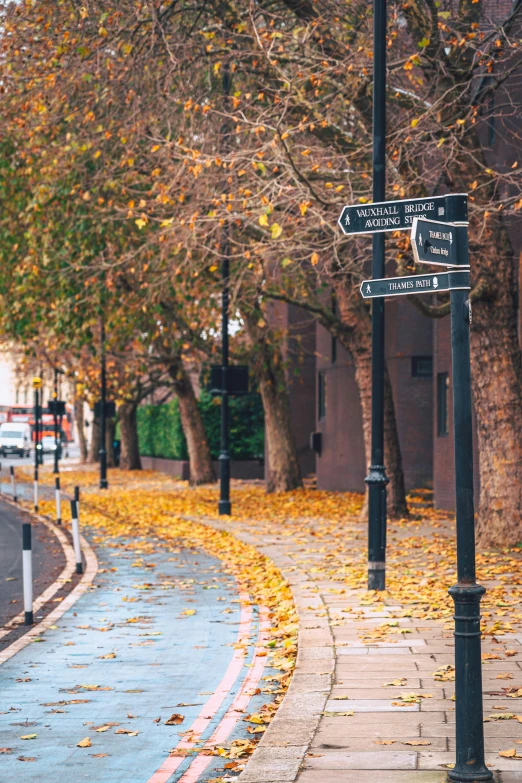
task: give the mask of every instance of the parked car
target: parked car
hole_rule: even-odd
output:
[[[13,422],[8,422],[0,425],[0,456],[17,455],[21,457],[30,456],[31,444],[31,428],[29,424]]]

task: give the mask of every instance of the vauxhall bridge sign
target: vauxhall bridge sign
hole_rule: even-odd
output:
[[[415,217],[423,218],[438,221],[444,223],[467,224],[468,220],[466,194],[451,194],[429,198],[418,198],[357,205],[344,207],[339,220],[339,224],[345,235],[351,235],[369,233],[377,233],[396,230],[411,230]]]

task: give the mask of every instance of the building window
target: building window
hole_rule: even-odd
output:
[[[449,412],[448,400],[449,390],[449,377],[448,373],[437,373],[437,433],[439,437],[448,435],[449,429],[449,422],[448,418]]]
[[[432,377],[433,373],[433,360],[431,356],[412,356],[412,377]]]
[[[318,373],[318,419],[320,420],[325,418],[326,414],[326,374],[322,371]]]

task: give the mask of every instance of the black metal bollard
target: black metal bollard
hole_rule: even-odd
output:
[[[61,496],[60,483],[60,479],[58,476],[55,480],[55,488],[56,510],[56,524],[60,526],[62,522],[61,515]]]
[[[34,621],[33,616],[33,595],[32,572],[32,548],[31,523],[22,523],[22,530],[23,566],[23,588],[24,610],[24,623],[27,625],[32,625]]]
[[[77,503],[75,500],[71,500],[71,513],[72,521],[71,519],[73,544],[76,562],[76,573],[81,574],[83,573],[82,555],[80,541],[79,524]]]
[[[10,466],[11,485],[13,501],[17,503],[17,498],[16,485],[14,467]]]

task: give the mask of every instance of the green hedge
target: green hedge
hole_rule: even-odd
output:
[[[138,408],[138,432],[140,455],[184,460],[188,458],[186,442],[183,434],[177,399],[173,399],[167,403],[160,405],[143,405]],[[245,396],[231,397],[229,406],[230,438],[230,452],[233,459],[262,459],[264,455],[264,418],[260,394],[253,393]],[[213,459],[217,459],[220,449],[221,399],[204,391],[198,403]]]

